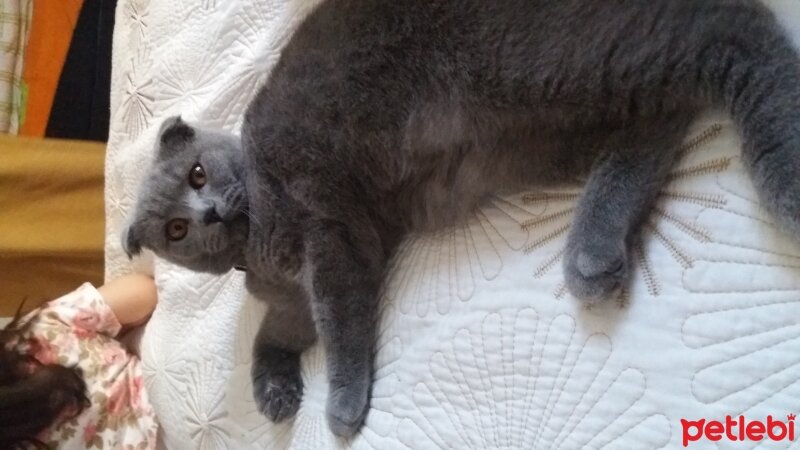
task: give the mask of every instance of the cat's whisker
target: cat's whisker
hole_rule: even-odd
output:
[[[243,209],[242,212],[247,216],[250,221],[260,228],[263,228],[263,224],[259,221],[259,219],[250,212],[249,209]]]

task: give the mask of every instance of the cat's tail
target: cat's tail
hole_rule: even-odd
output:
[[[709,46],[701,64],[706,64],[703,78],[707,86],[717,91],[710,93],[728,108],[743,138],[743,160],[750,173],[763,204],[796,239],[800,239],[800,57],[771,13],[764,8],[738,28],[725,30],[726,38]]]

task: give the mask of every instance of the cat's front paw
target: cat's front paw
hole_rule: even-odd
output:
[[[587,302],[595,302],[611,298],[619,293],[628,282],[629,272],[628,256],[624,245],[610,244],[578,245],[567,251],[564,268],[566,285],[572,295]]]
[[[350,437],[356,434],[365,420],[369,407],[370,378],[361,380],[356,380],[349,384],[337,387],[331,386],[327,403],[327,416],[330,429],[338,437]]]
[[[253,389],[254,398],[259,411],[273,422],[280,422],[294,416],[298,410],[302,399],[303,384],[299,368],[299,355],[293,355],[288,358],[281,358],[277,357],[271,358],[257,358],[252,369]]]

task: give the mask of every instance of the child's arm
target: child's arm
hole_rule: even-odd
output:
[[[155,308],[157,300],[157,291],[154,281],[151,277],[140,274],[131,274],[114,280],[103,285],[98,290],[117,318],[122,326],[135,326],[145,322]]]

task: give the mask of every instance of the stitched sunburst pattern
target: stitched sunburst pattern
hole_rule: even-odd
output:
[[[694,261],[693,248],[711,242],[714,237],[712,230],[696,223],[694,217],[700,209],[723,209],[727,202],[726,193],[710,182],[718,174],[729,169],[733,156],[707,150],[724,129],[721,123],[714,123],[699,131],[694,131],[680,149],[680,162],[670,174],[668,182],[660,193],[657,203],[643,227],[641,239],[637,241],[632,250],[636,274],[645,284],[650,296],[659,296],[664,288],[659,271],[669,270],[676,266],[685,269],[692,267]],[[576,188],[523,194],[522,199],[526,204],[542,204],[546,212],[523,223],[522,227],[532,232],[532,239],[523,250],[540,261],[533,270],[533,277],[540,278],[554,270],[560,270],[564,252],[564,244],[581,190]],[[651,246],[659,246],[670,255],[671,262],[661,261],[659,266],[654,266],[648,253]],[[563,298],[567,293],[566,285],[561,281],[552,293],[557,298]],[[624,289],[619,299],[620,306],[626,304],[629,291]]]

